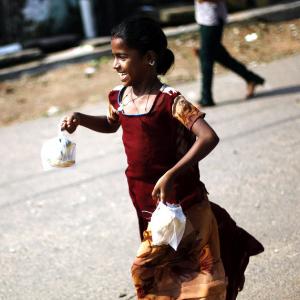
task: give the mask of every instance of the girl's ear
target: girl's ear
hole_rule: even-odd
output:
[[[156,64],[157,56],[155,52],[151,50],[150,50],[146,52],[145,57],[146,64],[151,65],[149,66],[154,66]]]

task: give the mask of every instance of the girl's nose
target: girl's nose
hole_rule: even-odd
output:
[[[113,64],[113,68],[117,70],[118,69],[120,65],[117,59],[114,59]]]

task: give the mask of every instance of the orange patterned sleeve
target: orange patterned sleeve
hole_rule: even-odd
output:
[[[119,123],[119,114],[117,110],[112,106],[114,105],[109,104],[107,115],[107,119],[110,124],[114,124]]]
[[[200,118],[204,118],[206,114],[202,112],[196,107],[191,103],[185,99],[182,95],[178,95],[175,99],[172,108],[172,115],[186,127],[187,129],[191,130],[192,127],[196,120]]]

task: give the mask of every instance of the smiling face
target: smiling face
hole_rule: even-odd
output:
[[[120,38],[113,38],[111,41],[112,52],[114,59],[113,68],[117,71],[124,86],[133,86],[138,85],[144,81],[151,73],[153,73],[149,64],[150,57],[147,55],[142,56],[136,49],[129,48],[124,41]]]

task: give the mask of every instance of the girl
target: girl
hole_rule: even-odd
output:
[[[164,84],[159,80],[158,75],[164,75],[174,63],[174,56],[171,50],[167,48],[167,39],[159,25],[151,19],[135,17],[124,21],[112,30],[111,46],[114,59],[113,67],[120,77],[122,85],[115,88],[109,93],[109,111],[107,116],[91,116],[76,112],[63,120],[61,127],[71,133],[80,125],[99,132],[110,133],[116,132],[121,125],[123,132],[123,141],[128,163],[126,171],[130,195],[137,212],[142,243],[132,266],[132,277],[138,300],[209,299],[226,299],[226,285],[223,267],[220,257],[218,231],[215,218],[211,210],[206,190],[199,177],[198,162],[211,152],[218,142],[218,137],[211,127],[204,120],[205,115],[190,103],[176,90]],[[147,227],[152,213],[155,209],[158,201],[181,204],[187,219],[185,233],[176,252],[168,245],[152,246],[151,232]]]

